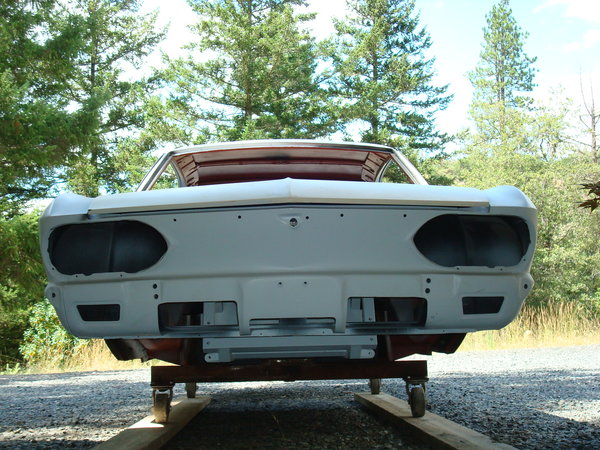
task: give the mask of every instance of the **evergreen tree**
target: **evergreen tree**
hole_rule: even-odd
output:
[[[341,105],[340,118],[347,126],[358,122],[364,129],[360,138],[364,141],[394,145],[413,156],[419,151],[441,150],[448,137],[435,130],[433,113],[446,107],[451,98],[446,94],[447,86],[435,86],[432,81],[434,59],[426,59],[425,52],[431,45],[430,37],[424,28],[419,27],[419,17],[414,10],[414,0],[348,0],[348,6],[352,13],[343,20],[335,22],[336,36],[330,47],[329,53],[335,73],[331,89]]]
[[[0,0],[0,212],[11,215],[19,211],[24,201],[45,196],[52,185],[51,170],[63,163],[67,153],[76,139],[75,118],[67,109],[67,103],[60,95],[66,87],[62,81],[72,68],[71,62],[78,49],[75,29],[68,22],[64,26],[51,29],[48,24],[56,9],[56,2],[52,0],[29,2],[10,0]]]
[[[532,99],[526,94],[535,88],[534,80],[535,70],[533,65],[537,59],[526,55],[523,44],[529,33],[522,30],[512,15],[508,0],[500,0],[486,16],[486,26],[483,30],[484,38],[478,66],[468,75],[475,90],[471,110],[471,114],[481,139],[488,144],[497,146],[505,150],[518,148],[524,143],[514,138],[524,136],[518,130],[528,119],[528,111],[532,104]]]
[[[255,138],[309,138],[325,134],[328,126],[324,98],[315,75],[316,53],[314,40],[300,26],[313,16],[294,14],[293,6],[305,4],[304,0],[189,0],[190,4],[199,17],[199,22],[191,27],[197,37],[197,41],[187,46],[189,53],[185,58],[167,59],[168,67],[164,75],[173,94],[162,107],[165,119],[154,124],[159,136],[184,143]],[[160,111],[161,103],[155,103],[155,107]]]
[[[529,103],[529,98],[519,94],[532,91],[535,85],[534,80],[535,71],[532,65],[537,58],[528,57],[524,50],[524,43],[529,34],[522,30],[512,15],[508,0],[500,0],[486,16],[487,26],[483,29],[484,39],[479,63],[476,69],[468,75],[475,89],[475,96],[477,100],[492,104],[497,103],[507,107],[519,107]]]
[[[148,94],[157,87],[155,81],[134,74],[135,70],[140,68],[143,60],[164,36],[163,32],[155,31],[156,12],[145,15],[139,14],[139,2],[135,0],[73,0],[67,3],[67,13],[54,19],[53,26],[59,28],[64,27],[66,23],[74,23],[78,30],[79,48],[72,71],[65,75],[63,98],[77,114],[80,137],[73,151],[69,153],[68,163],[65,169],[66,180],[71,190],[87,196],[97,196],[101,189],[117,190],[127,182],[125,173],[116,161],[124,158],[123,151],[130,153],[140,150],[127,144],[126,135],[143,125],[144,114],[143,103]],[[125,73],[127,67],[130,73]]]

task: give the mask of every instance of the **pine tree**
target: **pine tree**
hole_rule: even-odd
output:
[[[156,13],[143,15],[139,13],[139,2],[135,0],[73,0],[68,3],[67,13],[55,18],[52,26],[60,28],[71,22],[78,29],[79,47],[73,70],[65,76],[64,82],[67,87],[63,93],[63,98],[76,113],[80,138],[69,156],[65,171],[70,189],[83,195],[96,196],[102,189],[117,190],[125,181],[126,175],[116,162],[124,156],[118,154],[127,134],[142,126],[144,117],[143,101],[156,86],[152,80],[133,74],[147,56],[165,35],[162,31],[155,31]],[[130,152],[136,148],[127,146],[126,150]],[[125,74],[125,68],[129,67],[129,73]]]
[[[68,111],[66,102],[60,97],[65,87],[61,81],[72,68],[71,62],[77,48],[74,30],[69,26],[53,29],[49,28],[48,23],[57,6],[54,0],[30,2],[0,0],[0,212],[10,215],[18,212],[25,201],[47,195],[52,185],[51,171],[62,164],[76,136],[73,114]]]
[[[476,69],[468,75],[475,89],[476,100],[492,104],[497,103],[505,107],[519,107],[524,106],[530,102],[529,98],[520,94],[532,91],[535,86],[534,81],[535,70],[533,66],[537,58],[528,57],[524,50],[524,43],[529,34],[522,30],[512,15],[508,0],[500,0],[486,16],[487,26],[483,29],[484,39],[479,63]]]
[[[532,105],[532,99],[527,94],[533,90],[535,70],[533,66],[536,59],[525,55],[524,42],[529,33],[522,30],[512,15],[508,0],[500,0],[486,16],[486,26],[483,30],[484,38],[479,62],[475,70],[468,75],[475,90],[470,114],[476,125],[481,141],[497,150],[514,151],[527,146],[527,127],[532,118],[528,114]]]
[[[324,107],[324,95],[319,88],[319,81],[316,76],[316,52],[314,40],[300,26],[313,16],[295,14],[293,6],[304,5],[304,0],[195,0],[189,2],[200,19],[192,28],[198,40],[187,46],[189,53],[185,58],[167,59],[168,67],[164,75],[173,93],[164,106],[166,120],[155,124],[159,135],[175,138],[183,143],[254,138],[309,138],[325,134],[328,125]]]
[[[364,128],[361,137],[363,141],[394,145],[413,155],[419,150],[429,151],[442,149],[447,137],[435,130],[434,113],[445,108],[452,97],[446,95],[447,86],[434,86],[433,81],[433,69],[434,59],[427,59],[425,53],[432,43],[426,29],[419,27],[419,17],[415,12],[415,5],[413,0],[348,0],[348,6],[352,13],[343,20],[335,22],[336,37],[330,46],[329,52],[335,73],[331,92],[337,97],[342,108],[340,119],[348,126],[358,123]]]

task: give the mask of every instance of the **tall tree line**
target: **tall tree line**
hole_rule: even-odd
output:
[[[435,130],[432,114],[447,105],[446,87],[432,86],[433,60],[426,60],[423,53],[431,45],[426,31],[419,27],[413,0],[352,0],[347,3],[352,14],[336,23],[336,37],[317,44],[306,29],[306,24],[315,15],[297,14],[298,7],[307,6],[304,0],[198,0],[189,2],[200,19],[192,28],[197,40],[187,46],[187,57],[173,59],[166,57],[167,68],[162,74],[171,95],[161,103],[157,101],[157,136],[163,140],[176,140],[183,143],[255,138],[316,138],[346,131],[357,123],[367,123],[369,128],[360,135],[364,141],[400,145],[408,149],[440,149],[445,137]]]
[[[423,56],[431,43],[426,30],[420,26],[413,0],[348,0],[350,15],[336,23],[336,35],[326,42],[317,43],[306,26],[315,15],[299,13],[306,0],[188,0],[199,20],[191,27],[196,38],[186,46],[187,55],[181,58],[164,57],[164,68],[148,76],[136,76],[131,67],[140,67],[164,37],[164,31],[155,29],[155,14],[141,15],[139,0],[44,0],[35,2],[2,0],[0,4],[2,15],[0,79],[1,104],[0,132],[0,174],[3,203],[17,205],[28,199],[42,197],[57,191],[56,186],[89,196],[130,188],[129,172],[144,160],[144,155],[166,143],[180,145],[213,141],[261,138],[307,138],[324,137],[362,127],[362,140],[400,146],[410,152],[441,150],[447,137],[436,131],[433,114],[447,105],[446,86],[433,86],[433,60]]]

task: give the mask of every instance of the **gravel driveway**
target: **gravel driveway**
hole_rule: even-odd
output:
[[[521,448],[600,448],[600,346],[461,353],[428,357],[430,377],[428,393],[431,411],[486,434],[496,440]],[[213,402],[170,444],[168,448],[406,448],[406,440],[399,431],[381,424],[354,402],[352,392],[368,390],[364,380],[349,380],[344,382],[246,383],[201,385],[200,392],[213,396]],[[42,375],[0,376],[0,448],[88,448],[116,434],[123,428],[148,415],[150,406],[149,369],[131,371],[99,372]],[[404,398],[403,382],[386,381],[382,390]],[[177,385],[176,395],[183,395],[183,387]]]

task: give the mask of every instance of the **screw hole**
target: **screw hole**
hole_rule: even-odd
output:
[[[427,278],[426,281],[426,283],[429,283],[427,284],[431,283],[431,279],[429,278]]]
[[[525,284],[524,287],[524,289],[528,289],[528,284]]]
[[[154,299],[158,299],[159,297],[159,295],[158,294],[154,294]]]
[[[177,219],[175,218],[174,217],[173,222],[177,222]]]
[[[430,288],[426,288],[425,291],[425,293],[430,293],[431,292]]]
[[[152,285],[153,289],[157,289],[158,285],[155,283],[154,285],[153,283],[153,287]]]
[[[53,297],[51,298],[54,298],[56,297],[56,294],[54,293],[53,292],[51,296]]]
[[[240,215],[237,216],[239,220],[240,219],[243,217]]]
[[[342,213],[341,212],[340,217],[344,217],[344,214]]]

